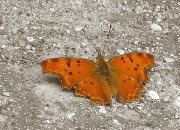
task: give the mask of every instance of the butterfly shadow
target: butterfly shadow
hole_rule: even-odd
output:
[[[67,89],[63,87],[63,82],[58,76],[49,74],[43,77],[43,78],[46,82],[51,83],[52,83],[63,91],[69,92],[73,92],[76,90],[72,89]]]

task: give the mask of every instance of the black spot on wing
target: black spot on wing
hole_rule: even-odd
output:
[[[80,64],[80,60],[76,60],[78,64],[79,62]]]
[[[80,66],[80,60],[76,60],[77,64],[75,65]]]
[[[131,62],[132,64],[133,62],[132,57],[131,59],[129,56],[129,58]]]
[[[125,63],[124,58],[125,57],[121,57],[121,59],[123,62],[124,63]]]
[[[68,61],[67,64],[68,67],[70,67],[70,61]]]
[[[89,83],[92,85],[94,85],[94,83],[92,82]]]

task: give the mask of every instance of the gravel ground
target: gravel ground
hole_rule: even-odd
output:
[[[17,130],[15,129],[28,130],[44,129],[51,130],[88,130],[92,129],[111,130],[127,130],[131,129],[142,130],[176,130],[180,129],[180,0],[159,0],[155,1],[151,0],[117,0],[113,1],[101,0],[84,1],[80,0],[19,0],[0,0],[0,86],[0,130]],[[39,64],[43,59],[58,57],[77,57],[95,60],[98,52],[88,43],[81,29],[86,29],[86,34],[90,37],[97,47],[102,48],[107,44],[104,54],[107,59],[125,53],[136,51],[144,51],[153,54],[155,57],[156,66],[150,69],[148,73],[150,80],[145,86],[146,90],[141,96],[143,103],[135,102],[124,105],[113,99],[113,107],[96,105],[91,106],[88,98],[79,97],[74,95],[74,90],[64,90],[57,76],[47,74],[43,75]],[[107,42],[106,35],[111,23],[113,31],[110,39]]]

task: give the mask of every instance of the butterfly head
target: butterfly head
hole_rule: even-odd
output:
[[[101,63],[105,62],[105,59],[103,55],[99,52],[98,51],[98,55],[96,59],[97,59],[97,63]]]

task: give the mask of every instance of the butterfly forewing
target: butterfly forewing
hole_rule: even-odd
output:
[[[41,65],[43,69],[43,73],[50,73],[58,75],[63,81],[64,85],[64,87],[68,88],[68,89],[72,88],[75,84],[85,79],[90,76],[94,71],[96,67],[94,66],[97,65],[93,62],[92,61],[78,58],[55,58],[51,59],[48,59],[41,62]]]
[[[147,68],[155,65],[154,61],[154,57],[150,54],[146,53],[129,53],[131,54],[126,54],[119,56],[113,58],[108,61],[108,62],[119,74],[127,76],[136,78],[142,81],[142,82],[146,82],[148,81],[147,72],[146,73]]]

